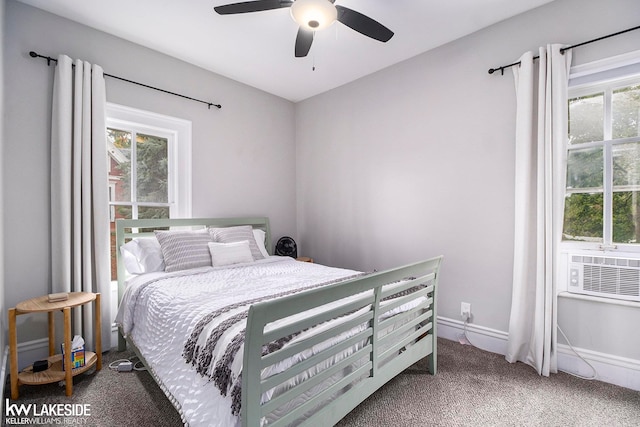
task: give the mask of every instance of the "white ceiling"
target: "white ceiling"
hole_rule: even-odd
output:
[[[367,15],[391,29],[396,34],[388,43],[382,43],[368,38],[339,23],[317,33],[308,56],[304,58],[294,58],[294,45],[298,26],[292,19],[288,8],[236,15],[219,15],[212,10],[214,6],[236,2],[241,0],[18,0],[25,3],[142,45],[292,101],[296,102],[339,86],[543,4],[553,0],[336,0],[336,3]]]

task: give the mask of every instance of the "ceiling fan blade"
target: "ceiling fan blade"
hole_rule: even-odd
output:
[[[290,7],[293,1],[288,0],[255,0],[253,1],[241,2],[214,7],[214,9],[217,13],[222,15],[254,12]]]
[[[299,58],[307,56],[312,44],[313,40],[314,32],[305,30],[300,26],[296,37],[295,48],[295,57]]]
[[[380,23],[358,12],[340,5],[336,5],[338,13],[337,20],[352,29],[364,35],[382,42],[387,42],[394,34],[392,31]]]

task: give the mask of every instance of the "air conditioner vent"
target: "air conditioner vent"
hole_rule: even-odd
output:
[[[572,292],[612,298],[640,301],[640,259],[597,256],[571,255],[569,266],[569,283],[568,290]]]

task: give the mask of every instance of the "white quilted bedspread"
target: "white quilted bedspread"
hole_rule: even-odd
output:
[[[185,423],[191,426],[233,426],[241,424],[239,419],[231,414],[231,397],[223,397],[210,379],[199,374],[182,356],[184,345],[194,325],[204,316],[214,310],[242,299],[252,299],[277,292],[283,292],[312,284],[350,277],[359,272],[296,261],[287,257],[270,257],[260,261],[223,268],[205,268],[173,273],[152,273],[133,278],[128,285],[117,314],[116,321],[145,357],[152,374],[168,396],[180,411]]]

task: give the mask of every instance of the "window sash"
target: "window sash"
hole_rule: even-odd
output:
[[[192,184],[191,173],[191,122],[186,120],[151,112],[136,109],[112,103],[107,103],[107,116],[106,127],[124,130],[133,130],[137,133],[155,135],[168,139],[169,158],[168,173],[170,181],[168,191],[168,204],[171,208],[170,217],[181,217],[186,218],[191,217]],[[136,201],[137,193],[132,186],[132,201]],[[148,202],[143,202],[145,206],[154,204]],[[135,158],[129,159],[134,164]],[[122,205],[123,201],[114,203]],[[132,139],[132,146],[136,140]]]
[[[572,194],[603,193],[603,243],[598,243],[567,241],[562,242],[566,247],[582,249],[587,248],[594,248],[610,250],[617,250],[627,252],[640,252],[640,242],[632,244],[613,242],[613,193],[624,191],[640,191],[640,185],[628,185],[622,186],[613,184],[613,173],[614,169],[613,156],[613,150],[616,145],[635,143],[640,143],[640,136],[627,138],[612,139],[613,126],[612,99],[614,91],[633,85],[640,85],[640,75],[632,76],[605,83],[597,83],[569,89],[568,99],[602,93],[604,94],[603,141],[594,141],[582,143],[576,143],[568,145],[568,152],[603,147],[603,188],[596,187],[580,188],[566,188],[565,193],[568,196]]]

